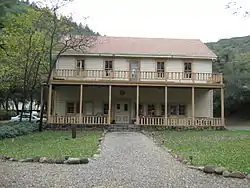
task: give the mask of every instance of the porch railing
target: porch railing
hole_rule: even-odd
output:
[[[130,81],[140,82],[145,81],[167,81],[172,82],[170,81],[189,82],[193,82],[218,83],[222,83],[223,81],[222,74],[210,73],[199,73],[177,72],[165,72],[143,71],[139,71],[135,72],[131,71],[123,71],[101,70],[85,70],[65,69],[57,69],[53,71],[53,78],[60,79],[94,80],[98,81],[97,80]]]
[[[195,117],[194,122],[192,118],[174,118],[170,117],[166,119],[163,117],[141,117],[139,120],[139,124],[142,125],[165,126],[197,126],[195,127],[204,126],[222,126],[222,122],[221,118],[196,118]],[[47,123],[56,124],[77,124],[98,125],[103,125],[108,124],[108,117],[106,116],[83,116],[81,122],[79,116],[50,116],[50,121]]]
[[[80,121],[80,117],[78,116],[50,116],[50,120],[49,123],[54,124],[86,124],[90,125],[101,124],[107,124],[108,122],[107,117],[105,116],[84,116],[82,117],[82,121]]]
[[[191,118],[169,118],[165,119],[164,117],[144,117],[140,118],[140,125],[148,125],[163,126],[161,125],[170,126],[194,126],[198,127],[199,126],[222,126],[222,122],[221,118],[195,118],[193,123],[193,119]]]

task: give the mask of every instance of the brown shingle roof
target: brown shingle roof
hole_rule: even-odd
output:
[[[142,55],[161,56],[173,56],[194,57],[207,59],[216,58],[216,56],[201,40],[197,39],[178,39],[156,38],[146,38],[124,37],[97,37],[96,44],[90,49],[89,49],[87,53],[102,54],[128,55],[139,55],[144,56]]]

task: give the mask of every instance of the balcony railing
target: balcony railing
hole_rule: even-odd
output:
[[[53,73],[53,78],[56,79],[77,80],[96,81],[119,81],[142,82],[148,82],[152,81],[159,82],[172,82],[195,83],[199,83],[222,84],[223,82],[222,74],[206,73],[199,73],[177,72],[165,72],[143,71],[139,71],[135,72],[131,71],[123,71],[101,70],[84,70],[64,69],[56,69]]]

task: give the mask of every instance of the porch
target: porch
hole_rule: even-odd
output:
[[[62,124],[91,125],[127,124],[133,124],[145,126],[193,126],[197,127],[202,126],[210,126],[214,127],[224,126],[224,105],[221,109],[222,114],[221,118],[213,118],[213,89],[189,88],[153,87],[149,87],[101,86],[88,86],[84,85],[76,86],[70,86],[54,85],[52,90],[52,84],[49,90],[49,99],[48,104],[51,108],[48,108],[48,123],[56,125]],[[223,94],[223,88],[222,91],[222,104],[224,99]]]

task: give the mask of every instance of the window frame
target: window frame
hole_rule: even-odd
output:
[[[160,78],[164,77],[165,69],[165,61],[157,61],[156,63],[156,67],[157,77]]]
[[[103,115],[108,115],[109,109],[109,104],[107,103],[103,103],[102,112],[103,110]],[[107,109],[104,108],[107,107]]]
[[[85,59],[76,59],[76,69],[79,70],[85,70]],[[78,66],[79,65],[81,66]]]
[[[154,104],[147,104],[147,116],[153,117],[156,116],[156,105]],[[149,110],[151,107],[152,109],[149,111]]]
[[[184,67],[184,72],[183,70],[184,74],[184,78],[187,79],[191,79],[192,77],[192,62],[188,61],[185,61],[183,65]],[[188,69],[185,67],[190,67]],[[188,66],[189,64],[190,66],[191,67]]]
[[[178,103],[180,104],[168,104],[168,114],[171,116],[186,116],[187,114],[187,105],[182,103]],[[176,110],[176,113],[175,114],[171,112],[171,106],[175,106]],[[181,106],[185,108],[183,108],[184,110],[185,111],[181,111],[184,113],[180,113]]]
[[[114,66],[114,60],[113,60],[108,59],[104,60],[104,66],[105,76],[108,76],[106,77],[111,76],[111,72],[113,72]]]
[[[75,110],[76,108],[75,109],[76,105],[75,102],[69,101],[67,101],[66,104],[66,114],[73,114],[77,111]],[[73,111],[71,111],[73,112],[69,111],[69,104],[73,104]],[[71,108],[72,108],[72,107],[71,106]]]

